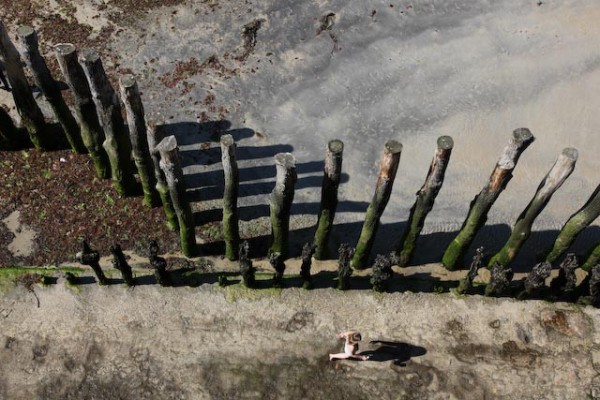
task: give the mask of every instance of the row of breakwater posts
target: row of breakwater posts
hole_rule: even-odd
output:
[[[0,150],[15,150],[33,146],[42,151],[54,149],[66,140],[74,152],[89,154],[99,179],[111,179],[120,196],[142,196],[148,207],[163,207],[169,227],[179,231],[182,253],[188,257],[198,256],[194,221],[184,182],[177,141],[174,136],[164,137],[154,121],[147,122],[136,80],[130,73],[119,77],[119,97],[106,74],[98,53],[87,48],[79,52],[73,44],[65,43],[54,45],[54,52],[64,78],[74,97],[75,117],[63,98],[58,83],[52,76],[38,48],[37,34],[33,28],[24,25],[17,30],[18,50],[0,20],[0,54],[22,126],[17,126],[5,109],[0,106]],[[518,294],[520,298],[538,296],[545,288],[564,292],[560,298],[598,297],[600,290],[600,241],[591,250],[580,267],[588,276],[576,288],[574,270],[580,266],[570,255],[561,263],[560,274],[549,287],[545,284],[551,269],[566,254],[576,237],[600,215],[600,185],[587,201],[564,225],[552,246],[532,269]],[[475,291],[473,282],[480,267],[491,269],[491,279],[484,292],[489,295],[515,294],[511,264],[531,232],[533,222],[574,169],[578,154],[576,149],[566,147],[541,182],[533,198],[519,216],[505,245],[484,264],[482,251],[478,251],[465,277],[458,286],[458,292],[467,293]],[[403,267],[409,265],[426,218],[442,186],[454,143],[451,137],[443,136],[438,139],[433,159],[425,180],[410,211],[406,228],[396,240],[389,254],[376,256],[373,265],[372,281],[374,289],[383,290],[393,274],[392,265]],[[444,252],[441,262],[449,271],[461,268],[466,253],[479,229],[485,224],[489,210],[509,182],[520,157],[535,138],[526,127],[514,131],[492,172],[489,181],[473,200],[462,227]],[[352,271],[370,267],[373,244],[382,214],[390,198],[402,151],[402,144],[391,139],[384,146],[373,197],[367,209],[359,239],[354,248],[344,244],[339,250],[339,289],[348,288]],[[269,198],[271,235],[268,257],[276,272],[274,283],[281,284],[287,258],[290,214],[297,177],[294,156],[288,152],[275,155],[276,178],[274,188]],[[301,275],[306,287],[310,286],[310,259],[328,259],[329,238],[334,224],[342,166],[344,145],[340,140],[331,140],[326,147],[320,208],[313,241],[304,247]],[[236,143],[231,135],[223,135],[220,140],[224,181],[222,230],[225,243],[225,256],[232,261],[239,260],[242,281],[251,288],[254,281],[252,264],[248,257],[248,244],[242,245],[239,232],[237,203],[239,184],[239,172],[236,159]],[[35,100],[23,67],[23,59],[34,81],[49,104],[61,130],[51,130]],[[104,282],[95,257],[85,243],[80,261],[94,269],[100,283]],[[169,283],[168,275],[164,272],[158,282]],[[165,268],[155,249],[154,260]],[[115,256],[116,265],[122,265],[124,258]],[[122,116],[121,102],[124,107],[127,125]]]

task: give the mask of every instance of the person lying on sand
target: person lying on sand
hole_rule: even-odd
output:
[[[337,337],[340,339],[345,339],[344,348],[344,352],[335,354],[329,354],[329,360],[340,359],[355,359],[365,361],[370,358],[367,356],[359,355],[355,354],[359,351],[359,343],[362,339],[360,332],[350,331],[338,333]]]

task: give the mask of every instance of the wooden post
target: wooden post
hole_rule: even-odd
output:
[[[532,225],[535,219],[545,207],[554,193],[570,175],[574,169],[578,154],[577,150],[573,148],[565,148],[559,156],[557,160],[551,169],[541,182],[536,193],[528,205],[518,218],[510,236],[503,248],[495,255],[490,260],[488,266],[490,269],[494,262],[505,266],[510,264],[523,244],[530,234]]]
[[[350,265],[352,257],[354,253],[354,249],[349,245],[344,243],[339,246],[338,252],[339,256],[338,261],[338,280],[337,289],[342,290],[348,290],[350,287],[350,278],[353,272],[353,271]]]
[[[494,263],[491,269],[491,276],[489,284],[485,287],[485,296],[499,296],[507,294],[510,288],[510,284],[514,275],[512,268],[510,266],[497,263]]]
[[[534,137],[530,131],[526,128],[521,128],[513,131],[513,136],[506,147],[495,168],[491,175],[488,183],[474,199],[471,203],[468,214],[459,232],[452,242],[448,246],[443,256],[442,261],[445,268],[449,270],[454,270],[461,267],[462,260],[477,232],[485,223],[487,219],[487,215],[493,204],[504,189],[512,177],[512,173],[522,152],[534,141]]]
[[[98,53],[90,49],[85,49],[79,55],[79,60],[86,76],[96,108],[99,120],[105,134],[105,139],[103,146],[108,156],[111,168],[111,177],[116,190],[122,196],[131,196],[138,193],[138,185],[134,177],[134,169],[131,162],[131,144],[123,120],[117,96],[106,75]]]
[[[144,194],[144,203],[151,207],[157,207],[160,203],[160,197],[156,189],[157,182],[155,177],[146,134],[146,125],[143,105],[136,80],[133,75],[128,74],[121,77],[119,82],[121,98],[125,106],[127,117],[129,131],[129,135],[132,146],[133,157],[138,171]]]
[[[541,297],[542,292],[545,287],[545,281],[550,275],[552,267],[550,263],[546,262],[542,262],[535,265],[532,270],[528,275],[524,282],[523,289],[517,296],[518,299],[536,298]]]
[[[48,149],[52,144],[51,138],[47,135],[47,128],[44,116],[41,110],[35,100],[21,64],[21,60],[18,51],[10,39],[3,22],[0,19],[0,56],[4,64],[6,75],[11,86],[11,91],[18,112],[34,146],[39,149]]]
[[[351,264],[354,269],[363,269],[367,268],[370,254],[379,224],[381,216],[389,200],[400,159],[402,148],[402,143],[390,139],[385,145],[380,163],[380,168],[374,196],[366,212],[365,220],[362,229]]]
[[[167,225],[170,229],[175,230],[179,228],[177,218],[169,192],[169,189],[163,172],[160,166],[160,154],[156,149],[157,144],[165,137],[155,124],[152,123],[147,126],[147,140],[150,154],[154,168],[154,174],[157,182],[156,187],[161,199],[167,220]]]
[[[230,260],[234,261],[238,259],[240,237],[239,233],[238,218],[238,211],[237,207],[239,183],[239,171],[236,159],[236,145],[232,135],[222,135],[220,140],[223,170],[224,174],[223,216],[222,223],[224,240],[226,245],[225,256]]]
[[[82,139],[94,164],[97,176],[101,179],[106,179],[110,178],[110,165],[107,154],[102,146],[105,136],[100,124],[89,86],[83,70],[79,63],[76,48],[73,44],[67,43],[62,43],[54,46],[55,54],[59,65],[66,82],[73,94],[75,99],[75,109],[79,121]]]
[[[557,299],[565,301],[572,301],[576,295],[575,291],[576,287],[577,279],[575,271],[579,266],[577,258],[573,253],[569,253],[561,263],[559,267],[559,275],[555,278],[554,278],[550,284],[550,289],[556,297]]]
[[[95,250],[92,250],[86,240],[82,240],[82,251],[76,254],[76,258],[78,262],[84,265],[90,266],[93,270],[98,280],[99,285],[106,285],[109,283],[102,270],[99,264],[100,256],[99,252]]]
[[[389,287],[389,283],[393,275],[392,267],[393,263],[392,257],[389,255],[377,255],[374,262],[372,269],[372,274],[370,282],[374,291],[379,292],[383,292],[387,291]]]
[[[281,253],[274,252],[269,255],[269,262],[275,271],[273,276],[272,283],[274,288],[283,288],[283,279],[286,266],[283,259]]]
[[[301,267],[300,274],[302,281],[302,287],[305,289],[312,289],[312,279],[311,274],[312,258],[315,252],[316,247],[314,243],[305,243],[302,250],[301,257]]]
[[[167,270],[167,263],[165,258],[158,256],[159,248],[158,243],[154,240],[149,241],[149,260],[151,265],[155,271],[155,276],[158,283],[162,286],[173,286],[172,278],[171,274]]]
[[[115,244],[110,247],[110,251],[113,256],[113,260],[112,263],[115,269],[120,271],[124,281],[126,285],[130,287],[135,285],[134,281],[131,267],[128,263],[120,245],[119,244]]]
[[[450,136],[440,136],[437,141],[437,148],[428,172],[425,182],[422,187],[417,193],[416,201],[410,211],[407,227],[400,238],[398,239],[397,244],[392,254],[394,261],[399,267],[403,267],[407,266],[413,255],[416,245],[417,240],[424,225],[425,219],[433,207],[436,197],[442,186],[447,166],[450,160],[450,157],[454,143]]]
[[[324,168],[324,173],[321,191],[321,201],[314,241],[316,247],[314,257],[319,260],[327,258],[329,249],[329,239],[332,228],[338,201],[338,189],[341,177],[342,163],[344,145],[341,140],[333,140],[328,143],[325,159]]]
[[[269,255],[273,253],[281,253],[284,261],[288,257],[289,251],[288,245],[290,211],[294,196],[295,185],[297,178],[294,155],[287,153],[280,153],[275,156],[276,174],[276,179],[275,186],[270,196],[270,218],[272,231],[271,234],[271,245],[268,252]]]
[[[161,156],[160,166],[165,176],[171,199],[178,221],[181,245],[184,255],[188,257],[192,257],[197,255],[197,247],[195,233],[195,226],[191,208],[186,196],[186,189],[183,177],[183,173],[179,157],[177,142],[175,136],[168,136],[161,141],[156,147]]]
[[[600,185],[599,185],[585,204],[585,205],[572,215],[562,228],[551,249],[545,259],[548,263],[553,263],[561,257],[569,248],[577,236],[600,215]]]
[[[250,247],[248,241],[244,241],[240,246],[239,255],[239,263],[240,273],[242,280],[243,285],[249,288],[254,288],[256,285],[255,275],[256,269],[253,264],[249,256]]]
[[[585,271],[587,272],[591,271],[591,270],[595,265],[600,264],[600,243],[598,243],[586,258],[586,260],[582,266],[581,268]]]
[[[14,150],[23,147],[27,141],[23,135],[21,135],[13,120],[7,111],[0,104],[0,150]]]
[[[62,96],[59,86],[52,76],[43,57],[39,52],[37,35],[32,26],[20,26],[17,30],[21,51],[27,65],[30,69],[35,83],[39,88],[50,105],[53,111],[55,116],[62,127],[66,137],[73,151],[81,154],[87,151],[82,139],[80,129],[68,106]]]
[[[484,247],[480,247],[476,249],[476,253],[471,264],[468,272],[465,278],[461,279],[457,288],[457,294],[466,294],[473,289],[473,282],[477,275],[479,270],[482,266],[483,255]]]

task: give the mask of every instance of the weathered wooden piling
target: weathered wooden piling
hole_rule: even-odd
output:
[[[284,260],[288,257],[289,251],[288,247],[290,211],[294,196],[295,186],[297,178],[294,155],[287,153],[280,153],[275,156],[276,174],[276,179],[275,186],[269,198],[270,207],[271,235],[271,243],[268,254],[277,253],[281,253]]]
[[[109,282],[102,270],[99,264],[100,256],[99,252],[95,250],[92,250],[86,240],[82,240],[82,251],[76,254],[76,258],[78,262],[84,265],[90,266],[94,272],[98,280],[99,285],[107,285]]]
[[[11,92],[14,99],[17,110],[28,133],[31,141],[35,147],[42,150],[52,147],[53,143],[52,137],[48,136],[47,127],[43,113],[34,98],[30,87],[24,72],[19,54],[16,48],[10,39],[4,23],[0,19],[0,57],[4,64],[6,75],[11,87]]]
[[[105,135],[103,146],[108,156],[111,168],[111,177],[116,190],[121,196],[131,196],[138,193],[138,185],[134,176],[134,170],[131,160],[131,145],[121,113],[120,105],[117,96],[106,75],[99,55],[95,50],[85,49],[79,55],[79,61],[86,76],[99,119]]]
[[[387,291],[389,287],[389,283],[393,275],[392,267],[393,263],[392,257],[389,255],[377,255],[374,262],[372,269],[372,274],[370,282],[374,291],[379,292],[383,292]]]
[[[302,280],[302,287],[305,289],[312,289],[312,279],[311,274],[312,258],[314,254],[317,246],[313,243],[305,243],[302,250],[301,257],[301,263],[300,276]]]
[[[155,271],[155,277],[160,286],[172,286],[173,284],[172,277],[169,271],[167,271],[167,263],[165,258],[158,256],[159,248],[158,243],[154,240],[149,241],[149,253],[148,257],[151,265]]]
[[[0,150],[14,150],[24,146],[27,141],[23,135],[21,135],[13,120],[6,109],[0,105]]]
[[[577,150],[573,148],[565,148],[559,156],[557,160],[540,184],[533,198],[517,219],[511,234],[506,243],[500,251],[490,259],[488,266],[490,268],[495,263],[503,265],[509,265],[513,260],[523,244],[529,236],[531,232],[531,228],[535,219],[545,207],[554,193],[570,175],[574,169],[578,154]]]
[[[407,227],[397,241],[395,248],[392,254],[395,264],[401,267],[407,266],[411,259],[415,250],[417,240],[424,225],[426,217],[433,207],[436,197],[442,186],[447,166],[449,162],[454,142],[450,136],[440,136],[437,141],[437,147],[425,181],[423,185],[416,195],[416,200],[410,211]]]
[[[71,90],[74,96],[76,113],[79,121],[81,136],[83,141],[94,164],[97,176],[101,179],[106,179],[110,178],[110,165],[107,154],[102,145],[105,139],[105,135],[98,119],[98,115],[96,109],[88,83],[83,70],[79,63],[76,48],[73,44],[67,43],[61,43],[54,46],[55,55],[66,83]]]
[[[485,223],[487,219],[487,215],[493,204],[504,189],[512,177],[512,173],[517,163],[520,156],[523,152],[535,139],[531,132],[526,128],[521,128],[514,131],[510,140],[491,175],[488,183],[472,201],[470,207],[468,214],[458,234],[446,249],[442,259],[443,265],[449,270],[454,270],[460,267],[464,256],[478,231]]]
[[[500,263],[494,263],[491,269],[491,276],[489,284],[485,287],[485,296],[500,296],[509,294],[510,285],[514,275],[512,268],[508,265],[498,264]]]
[[[321,201],[314,241],[316,248],[313,256],[320,261],[328,257],[329,243],[329,239],[332,228],[338,201],[338,189],[341,177],[344,143],[340,140],[333,140],[328,143],[326,153],[324,167],[324,173],[321,191]]]
[[[135,285],[131,266],[129,265],[120,245],[119,244],[115,244],[110,247],[110,251],[113,256],[112,263],[115,269],[119,270],[126,285],[131,287]]]
[[[133,158],[137,168],[144,195],[144,203],[151,207],[155,207],[159,205],[161,200],[156,188],[157,181],[154,173],[153,162],[151,158],[148,143],[146,132],[146,124],[143,105],[137,83],[134,76],[129,73],[120,77],[119,83],[121,98],[125,107],[127,117],[129,136],[132,147]]]
[[[164,173],[173,207],[177,216],[182,250],[185,256],[190,257],[196,256],[198,252],[195,234],[195,225],[191,207],[186,195],[186,189],[183,177],[183,173],[179,157],[179,153],[177,143],[175,136],[168,136],[161,141],[156,147],[161,156],[160,167]]]
[[[59,85],[53,78],[44,58],[39,52],[37,32],[30,26],[20,26],[17,30],[17,34],[21,48],[21,53],[32,73],[33,79],[50,105],[55,116],[62,127],[66,137],[73,151],[77,153],[86,153],[86,148],[82,139],[80,129],[76,120],[73,116],[62,95]]]
[[[402,150],[402,144],[394,140],[390,140],[385,145],[380,163],[379,173],[373,198],[366,212],[365,219],[351,264],[354,269],[363,269],[367,268],[371,251],[378,227],[380,222],[380,218],[389,200],[396,175]]]
[[[600,264],[600,243],[598,243],[590,252],[587,256],[584,263],[581,268],[585,271],[589,272],[595,265]]]
[[[524,282],[523,286],[523,290],[517,296],[518,299],[536,298],[540,296],[545,288],[545,281],[550,275],[552,267],[549,262],[542,262],[535,265],[530,272]]]
[[[254,288],[256,285],[255,275],[256,269],[253,265],[249,255],[250,250],[250,246],[248,241],[244,241],[240,246],[239,253],[239,259],[238,261],[243,285],[249,288]]]
[[[228,259],[233,261],[238,259],[239,254],[239,246],[240,240],[238,218],[238,210],[237,206],[239,185],[239,171],[236,159],[236,145],[232,135],[222,135],[220,141],[224,179],[223,212],[222,223],[223,235],[226,247],[225,251],[225,255]]]
[[[350,289],[350,278],[353,272],[351,265],[351,260],[354,253],[354,249],[349,245],[344,243],[339,246],[338,252],[339,256],[338,261],[338,278],[337,289],[342,290],[346,290]]]
[[[175,230],[179,227],[177,218],[169,192],[169,190],[165,176],[160,166],[160,153],[156,150],[156,146],[164,137],[162,131],[153,123],[149,123],[147,129],[147,140],[150,154],[154,169],[154,173],[156,181],[156,189],[159,194],[163,207],[167,221],[167,225],[170,229]]]
[[[467,274],[464,278],[460,280],[457,289],[457,294],[466,294],[473,289],[473,284],[474,280],[477,276],[479,270],[482,266],[483,255],[484,247],[480,247],[476,249],[476,253],[470,266],[469,270]]]
[[[578,235],[600,215],[600,184],[595,190],[584,206],[574,213],[564,225],[554,243],[552,248],[545,257],[546,262],[553,263],[561,257],[569,248]]]
[[[283,279],[286,266],[283,258],[281,254],[282,253],[274,252],[269,255],[269,262],[271,266],[275,271],[273,276],[272,283],[274,288],[283,288]]]

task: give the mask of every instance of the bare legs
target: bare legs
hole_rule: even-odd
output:
[[[344,352],[344,353],[329,354],[329,360],[331,361],[335,359],[355,359],[363,361],[369,360],[369,356],[358,355],[352,354],[348,354]]]

